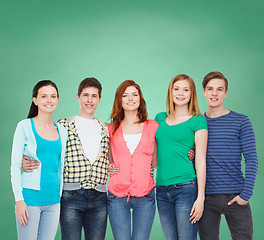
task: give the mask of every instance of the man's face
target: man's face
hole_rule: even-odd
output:
[[[100,102],[100,99],[98,89],[94,87],[88,87],[83,89],[80,95],[77,95],[77,101],[79,102],[80,106],[80,111],[79,115],[84,117],[93,118],[94,116],[95,111],[97,107]]]
[[[221,79],[211,79],[203,90],[204,95],[206,98],[207,103],[208,107],[219,107],[223,106],[223,103],[224,99],[227,95],[227,91],[225,83],[225,81]]]

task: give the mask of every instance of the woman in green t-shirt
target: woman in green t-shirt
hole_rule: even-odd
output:
[[[167,112],[158,113],[155,119],[159,124],[156,134],[157,150],[157,164],[156,195],[158,208],[161,224],[165,238],[167,239],[190,240],[197,239],[197,222],[202,216],[204,205],[204,193],[206,177],[206,167],[207,125],[205,118],[201,115],[198,106],[196,92],[194,81],[187,75],[181,74],[173,78],[169,84],[167,98]],[[188,151],[194,147],[196,148],[195,155],[195,171],[192,163],[188,157]]]

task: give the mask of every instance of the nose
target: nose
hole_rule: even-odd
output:
[[[87,99],[88,99],[88,102],[91,102],[92,101],[92,97],[89,95]]]
[[[48,103],[52,102],[51,101],[51,97],[48,97],[47,100]]]
[[[215,90],[213,90],[212,95],[215,95],[213,96],[217,95],[217,91]]]
[[[131,101],[133,98],[133,96],[129,94],[128,96],[128,100]]]

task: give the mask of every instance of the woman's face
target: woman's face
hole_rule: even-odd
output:
[[[33,97],[33,101],[38,108],[38,112],[42,112],[51,113],[55,110],[59,99],[58,96],[56,89],[52,86],[48,85],[49,86],[44,86],[39,89],[38,92],[37,97]]]
[[[182,80],[175,82],[173,85],[172,95],[174,104],[177,106],[181,106],[188,105],[189,102],[191,97],[191,90],[190,85],[187,80]]]
[[[122,107],[124,110],[125,111],[133,111],[138,110],[138,109],[140,105],[140,98],[138,90],[135,87],[131,86],[129,87],[127,87],[127,88],[123,94],[122,99]]]

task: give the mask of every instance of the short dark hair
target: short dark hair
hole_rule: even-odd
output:
[[[203,87],[204,90],[210,80],[215,79],[221,79],[225,81],[226,92],[228,89],[228,82],[224,75],[220,72],[211,72],[207,74],[204,78],[202,83]]]
[[[84,89],[88,87],[94,87],[98,89],[99,98],[101,98],[102,87],[100,82],[95,78],[91,77],[92,78],[86,78],[79,84],[78,91],[78,95],[80,96],[83,90]]]

